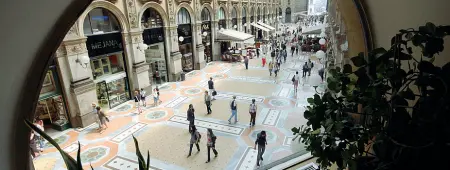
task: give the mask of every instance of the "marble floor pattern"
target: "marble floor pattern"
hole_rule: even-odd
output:
[[[162,103],[156,107],[152,107],[153,102],[150,98],[143,113],[137,116],[133,101],[127,102],[107,112],[110,118],[109,127],[104,133],[100,134],[96,131],[98,125],[94,124],[84,128],[72,129],[52,134],[63,149],[75,158],[79,140],[81,147],[81,156],[85,170],[91,163],[95,170],[111,170],[134,169],[138,167],[132,135],[136,137],[140,143],[140,150],[146,158],[148,150],[151,158],[151,169],[157,170],[210,169],[244,170],[256,168],[256,157],[257,151],[253,149],[256,136],[261,130],[266,130],[268,135],[268,145],[265,152],[263,164],[267,164],[282,158],[297,151],[307,152],[303,150],[293,151],[290,146],[294,142],[290,129],[307,123],[302,114],[307,103],[305,99],[315,94],[313,86],[318,85],[323,88],[317,73],[318,68],[322,67],[318,61],[314,61],[315,65],[310,77],[302,78],[296,95],[290,80],[297,70],[301,73],[300,67],[309,57],[304,54],[292,56],[288,55],[288,63],[284,63],[278,77],[270,76],[267,67],[262,67],[260,58],[250,59],[249,70],[245,70],[243,63],[210,62],[203,70],[197,70],[187,74],[187,80],[182,82],[171,82],[160,86]],[[47,143],[43,154],[34,160],[35,170],[55,170],[66,169],[60,155],[53,146]],[[196,119],[195,123],[203,137],[200,143],[201,151],[197,153],[195,148],[192,157],[186,158],[189,148],[188,143],[190,139],[186,117],[186,111],[189,104],[194,104]],[[204,92],[207,88],[207,80],[212,76],[218,93],[212,105],[212,114],[207,116],[203,98]],[[217,136],[216,148],[220,154],[215,159],[213,153],[210,163],[206,164],[207,157],[206,140],[206,128],[212,128]],[[229,103],[233,95],[237,96],[238,118],[239,122],[230,124],[226,121],[230,115]],[[248,112],[249,104],[255,98],[258,108],[256,126],[249,127],[250,116]]]

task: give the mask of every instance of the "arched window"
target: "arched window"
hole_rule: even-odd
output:
[[[278,11],[280,17],[281,15],[282,17],[282,9],[280,7]]]
[[[242,8],[242,16],[243,18],[246,17],[247,13],[246,15],[246,9],[244,8]]]
[[[218,12],[218,19],[220,20],[225,19],[225,9],[224,11],[223,7],[221,7]]]
[[[237,12],[235,7],[233,7],[232,10],[231,14],[231,18],[237,18]]]
[[[258,6],[257,10],[257,14],[256,12],[257,18],[257,22],[259,22],[260,18],[261,20],[260,14],[261,16],[260,9]]]
[[[163,22],[162,18],[159,13],[159,12],[153,9],[153,8],[149,8],[145,10],[141,18],[141,22],[142,28],[146,29],[163,27]]]
[[[100,34],[111,32],[117,32],[121,31],[120,26],[117,19],[109,10],[102,8],[94,8],[94,9],[90,11],[84,20],[83,29],[85,35]]]
[[[191,23],[191,19],[189,13],[186,8],[181,8],[178,13],[177,16],[177,23],[178,25],[185,24],[189,24]]]
[[[205,7],[205,9],[204,7],[201,13],[201,17],[202,21],[210,21],[211,19],[209,10]]]
[[[292,8],[288,7],[287,6],[286,10],[285,14],[286,12],[285,21],[286,23],[290,23],[291,21],[291,9]]]

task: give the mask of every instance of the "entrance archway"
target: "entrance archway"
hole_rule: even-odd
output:
[[[177,28],[179,44],[179,50],[182,55],[182,70],[185,72],[189,72],[193,70],[194,70],[194,64],[193,47],[192,43],[193,43],[192,31],[191,22],[191,17],[187,9],[183,7],[181,7],[177,14]]]
[[[164,22],[162,17],[160,13],[155,9],[150,7],[145,10],[142,15],[141,20],[141,26],[143,29],[142,37],[143,35],[143,42],[149,47],[144,50],[145,54],[146,62],[150,64],[151,68],[149,71],[150,79],[157,84],[161,84],[169,81],[168,76],[169,78],[169,74],[168,63],[169,61],[166,54],[165,38],[164,29]]]
[[[83,29],[84,34],[87,38],[86,44],[90,61],[93,79],[96,86],[96,90],[98,102],[98,105],[103,108],[109,109],[119,105],[129,100],[131,96],[128,77],[128,73],[123,44],[123,40],[121,32],[121,28],[117,19],[110,11],[104,8],[94,8],[89,12],[84,20]]]
[[[208,8],[204,7],[202,10],[201,14],[202,24],[201,28],[202,34],[202,43],[204,46],[205,47],[204,52],[204,60],[208,63],[212,61],[212,41],[211,18],[211,14]]]
[[[291,9],[292,8],[288,7],[286,9],[285,21],[286,23],[290,23],[291,21]]]

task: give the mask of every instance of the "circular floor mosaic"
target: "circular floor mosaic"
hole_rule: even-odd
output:
[[[271,131],[265,130],[266,132],[266,140],[269,142],[275,141],[277,136],[276,135],[276,134]],[[250,137],[254,140],[256,140],[257,136],[262,130],[257,130],[253,131],[250,135]]]
[[[226,77],[222,74],[216,74],[211,77],[219,79]]]
[[[127,111],[132,108],[132,106],[127,104],[127,105],[122,106],[116,109],[116,111],[122,112]]]
[[[62,145],[64,143],[68,141],[69,137],[68,135],[63,135],[58,137],[54,139],[53,139],[58,145]],[[48,142],[47,142],[44,147],[45,148],[49,148],[54,147],[53,145]]]
[[[167,90],[171,88],[172,87],[168,85],[164,85],[160,87],[157,87],[161,90]]]
[[[193,95],[201,93],[203,91],[199,88],[193,88],[186,90],[185,93],[191,95]]]
[[[108,148],[104,147],[94,147],[96,148],[91,148],[86,151],[82,152],[80,156],[82,164],[83,163],[89,163],[94,162],[99,160],[105,156],[106,156],[108,152]]]
[[[149,113],[146,115],[147,120],[148,119],[152,119],[150,120],[159,119],[164,117],[168,114],[167,113],[166,111],[153,111]]]
[[[286,99],[273,99],[269,101],[269,104],[273,106],[280,107],[285,107],[290,105],[290,101]]]

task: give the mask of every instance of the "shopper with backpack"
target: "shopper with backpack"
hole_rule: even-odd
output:
[[[256,149],[256,145],[258,145],[257,164],[257,166],[260,166],[260,161],[263,161],[263,155],[265,151],[265,148],[267,144],[266,136],[266,132],[264,130],[260,132],[257,136],[257,138],[255,142],[255,146],[254,149]]]
[[[212,148],[214,155],[215,153],[215,157],[219,156],[218,155],[218,153],[216,149],[215,150],[215,145],[217,137],[214,134],[211,128],[208,128],[207,131],[207,147],[208,151],[207,152],[208,156],[208,160],[205,162],[208,163],[210,162],[210,151]]]
[[[189,153],[187,157],[190,157],[192,152],[193,145],[195,144],[197,148],[198,152],[200,152],[199,141],[200,143],[201,135],[197,130],[195,126],[195,125],[191,127],[192,131],[190,132],[191,134],[190,142],[190,146]]]
[[[252,99],[252,102],[249,107],[249,112],[251,117],[250,120],[250,124],[248,125],[253,126],[255,125],[256,114],[257,110],[257,105],[255,103],[255,99]]]
[[[236,96],[233,96],[233,99],[230,104],[231,114],[230,118],[228,120],[229,124],[231,124],[231,120],[234,116],[235,120],[235,124],[236,123],[238,122],[237,115],[237,104],[235,100],[236,98]]]

